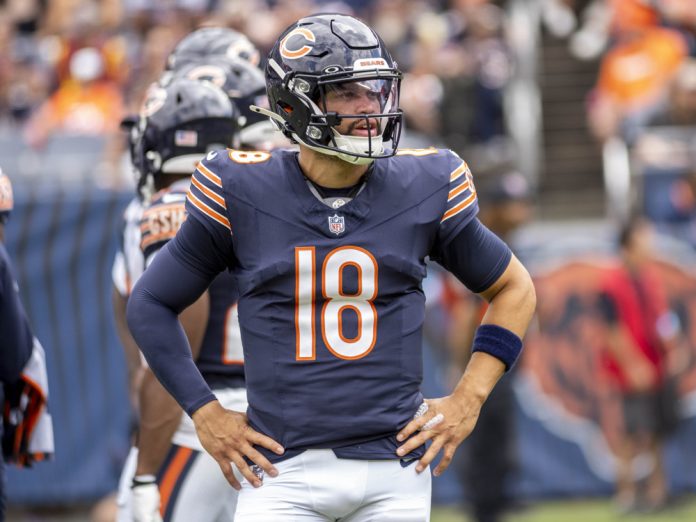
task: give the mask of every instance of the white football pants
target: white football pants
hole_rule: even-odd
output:
[[[385,461],[369,460],[339,459],[328,449],[306,451],[295,457],[276,463],[279,474],[275,479],[265,474],[261,488],[253,488],[248,481],[243,479],[235,516],[235,522],[413,522],[426,522],[430,520],[431,491],[431,474],[429,468],[417,475],[415,462],[403,468],[398,459]]]

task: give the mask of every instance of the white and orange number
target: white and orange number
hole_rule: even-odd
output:
[[[324,300],[320,316],[320,330],[325,345],[330,352],[340,359],[358,359],[366,356],[374,347],[377,337],[377,312],[373,303],[378,291],[378,265],[373,255],[365,249],[355,246],[343,246],[330,251],[323,261],[321,273],[321,289]],[[316,256],[314,247],[296,247],[295,252],[296,282],[295,299],[296,360],[314,360],[316,356],[316,338],[317,330],[315,322]],[[348,267],[353,267],[357,271],[358,284],[356,293],[349,294],[344,291],[343,278],[344,270]],[[357,334],[351,338],[345,337],[343,329],[343,315],[348,312],[356,313],[357,319]]]

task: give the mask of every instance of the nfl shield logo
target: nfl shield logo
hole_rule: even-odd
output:
[[[344,217],[336,214],[328,217],[329,230],[334,234],[338,235],[344,232],[345,228],[345,224]]]

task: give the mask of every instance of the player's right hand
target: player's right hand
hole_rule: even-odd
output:
[[[277,476],[278,471],[260,452],[255,449],[254,444],[263,447],[279,455],[283,454],[284,448],[274,440],[254,430],[248,423],[246,414],[229,410],[222,407],[218,401],[211,401],[195,411],[192,417],[199,439],[204,448],[217,462],[230,485],[237,490],[241,490],[241,486],[234,474],[232,463],[236,466],[246,480],[255,487],[261,487],[262,481],[252,470],[245,460],[246,457],[261,468],[271,477]]]
[[[134,522],[162,522],[162,518],[160,512],[160,496],[157,483],[154,482],[146,484],[138,484],[132,488],[132,513]]]

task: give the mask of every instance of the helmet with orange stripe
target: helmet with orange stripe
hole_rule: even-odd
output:
[[[239,128],[240,112],[222,90],[211,83],[181,78],[173,80],[166,88],[155,84],[149,89],[138,120],[131,134],[131,152],[133,164],[139,176],[138,183],[139,193],[148,200],[155,189],[163,188],[158,180],[161,175],[191,175],[198,163],[210,150],[235,146]]]
[[[271,111],[257,107],[253,109],[270,117],[287,137],[321,153],[333,155],[353,164],[367,164],[378,158],[388,157],[395,154],[400,136],[402,113],[398,106],[400,86],[402,75],[379,36],[360,20],[350,16],[338,14],[321,14],[300,19],[284,31],[270,52],[266,68],[266,85]],[[326,101],[328,96],[346,99],[359,96],[369,98],[373,110],[356,113],[344,113],[328,110]],[[358,126],[363,132],[338,133],[337,128],[344,120],[349,121],[352,127]],[[385,142],[391,142],[390,148],[385,148]]]

